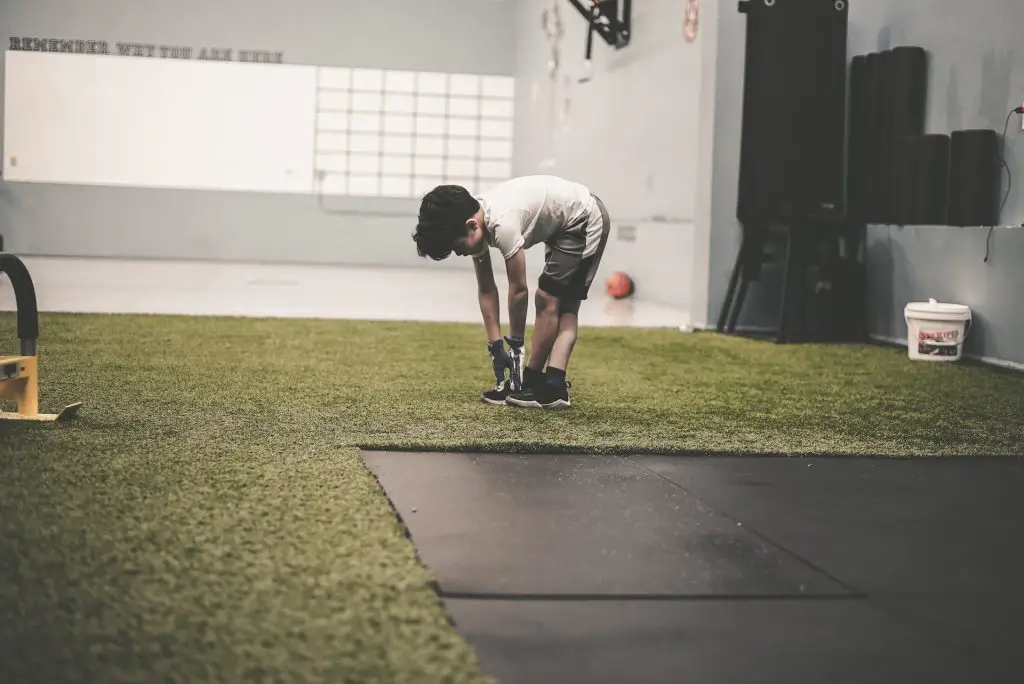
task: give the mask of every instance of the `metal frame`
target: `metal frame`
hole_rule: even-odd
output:
[[[593,47],[593,36],[595,32],[610,46],[618,50],[624,48],[630,43],[631,35],[631,16],[632,0],[592,0],[588,8],[582,0],[568,0],[582,17],[587,20],[589,27],[586,50],[586,59],[590,61]]]

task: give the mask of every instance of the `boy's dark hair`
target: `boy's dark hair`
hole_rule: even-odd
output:
[[[481,208],[478,200],[472,196],[465,187],[457,185],[440,185],[423,196],[420,207],[417,226],[413,236],[419,256],[431,258],[438,261],[445,259],[452,253],[455,241],[466,232],[466,222]]]

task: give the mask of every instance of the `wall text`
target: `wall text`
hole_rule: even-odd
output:
[[[213,61],[230,61],[279,64],[283,63],[283,52],[248,48],[227,48],[216,46],[205,46],[199,47],[133,42],[115,42],[93,39],[20,37],[9,37],[9,49],[13,51],[27,51],[82,54],[114,55],[118,56],[173,59],[193,59]]]

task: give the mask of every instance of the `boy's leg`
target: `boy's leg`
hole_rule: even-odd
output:
[[[562,299],[559,309],[558,322],[558,330],[548,360],[549,368],[559,369],[564,373],[567,369],[570,357],[575,345],[578,334],[578,313],[581,303],[580,299]]]
[[[535,294],[535,322],[531,340],[530,352],[524,372],[524,384],[541,379],[546,364],[557,334],[559,324],[557,310],[558,300],[539,286]],[[551,246],[546,246],[545,255],[546,262],[545,271],[549,270],[547,264],[551,261],[553,250]]]
[[[558,380],[559,370],[563,379],[578,335],[578,313],[582,300],[587,299],[590,288],[596,276],[610,232],[610,219],[605,206],[601,200],[595,196],[595,200],[601,215],[601,230],[599,239],[594,253],[581,259],[573,274],[568,292],[560,299],[558,332],[548,360],[548,368],[557,371],[551,375],[553,379]]]
[[[578,334],[578,312],[581,301],[587,298],[590,286],[595,278],[610,230],[610,222],[606,209],[599,199],[595,198],[601,213],[601,231],[592,254],[586,255],[588,238],[587,224],[572,227],[564,233],[553,247],[549,247],[544,271],[539,283],[536,306],[537,315],[528,366],[531,378],[545,379],[524,396],[510,396],[508,402],[521,406],[566,407],[570,405],[565,378],[565,372]],[[544,376],[539,375],[546,360],[548,370]]]

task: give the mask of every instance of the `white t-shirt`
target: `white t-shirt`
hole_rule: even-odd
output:
[[[590,255],[596,248],[601,234],[603,218],[591,191],[584,185],[551,175],[518,176],[477,195],[485,216],[485,238],[488,245],[499,250],[506,261],[519,251],[545,241],[580,221],[586,221],[584,255]],[[482,259],[485,253],[473,258]]]

